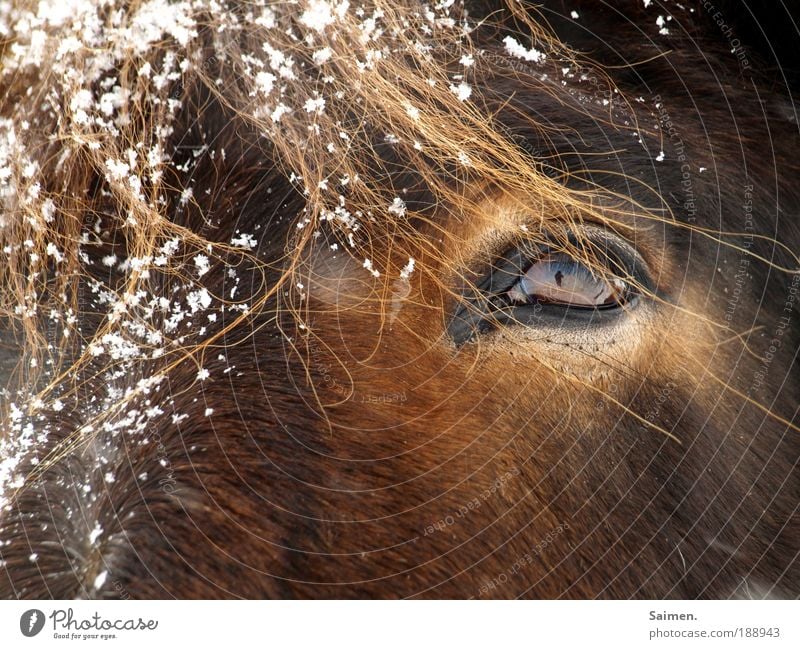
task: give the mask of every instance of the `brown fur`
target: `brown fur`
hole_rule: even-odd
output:
[[[199,82],[184,89],[186,99],[172,138],[177,163],[208,142],[190,172],[173,171],[169,185],[194,188],[194,202],[180,209],[177,190],[170,193],[169,221],[214,243],[227,244],[236,231],[264,233],[254,259],[226,250],[202,282],[213,295],[228,295],[231,287],[222,262],[236,264],[244,299],[263,306],[248,317],[208,325],[217,338],[193,356],[212,376],[199,384],[192,359],[169,366],[166,381],[148,397],[165,411],[147,429],[148,444],[128,433],[95,432],[66,450],[62,443],[87,423],[81,406],[101,390],[106,361],[72,357],[77,400],[60,413],[47,413],[50,436],[23,459],[22,472],[33,474],[0,517],[0,594],[6,597],[246,597],[516,597],[557,598],[795,597],[800,596],[798,446],[796,414],[799,301],[762,383],[755,380],[797,276],[777,268],[794,268],[798,246],[797,123],[787,118],[788,101],[758,73],[753,83],[702,16],[686,27],[704,40],[701,50],[677,34],[663,47],[636,35],[635,24],[655,27],[652,13],[631,26],[592,3],[570,3],[607,30],[566,42],[612,66],[620,51],[633,67],[606,69],[631,101],[615,115],[600,102],[587,103],[504,54],[501,35],[523,29],[506,14],[472,36],[493,58],[470,79],[480,110],[529,163],[553,161],[544,176],[576,193],[518,195],[495,177],[460,183],[441,167],[443,189],[373,132],[375,193],[387,198],[405,189],[410,222],[365,226],[371,240],[352,255],[337,231],[297,243],[295,218],[310,201],[290,184],[278,144],[265,143],[257,127]],[[588,222],[612,229],[631,239],[654,273],[656,286],[647,308],[613,340],[594,340],[513,327],[458,349],[447,336],[446,324],[460,293],[519,233],[519,224],[581,227]],[[676,144],[658,129],[656,94],[677,126],[691,166],[697,221],[686,221]],[[80,170],[93,213],[114,213],[116,199],[102,192],[103,180],[89,162]],[[752,184],[758,239],[741,251],[743,186]],[[731,322],[724,318],[742,258],[750,274]],[[94,259],[132,244],[116,220]],[[86,339],[103,326],[102,314],[83,306],[81,323]],[[130,385],[167,365],[157,359],[123,380]],[[151,285],[168,295],[177,278],[154,272]],[[393,282],[410,255],[417,263],[408,285]],[[123,280],[96,264],[83,270],[110,284]],[[649,150],[667,154],[660,163],[634,142],[635,119]],[[361,265],[366,254],[381,262],[377,280]],[[610,90],[597,69],[596,97]],[[83,276],[77,300],[92,301]],[[103,530],[96,543],[89,542],[95,525]]]

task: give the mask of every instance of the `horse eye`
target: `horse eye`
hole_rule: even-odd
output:
[[[556,329],[563,334],[616,323],[618,319],[638,305],[641,296],[650,294],[653,287],[645,261],[632,246],[615,234],[595,227],[584,227],[581,240],[574,234],[569,235],[570,250],[585,251],[593,258],[592,268],[582,261],[580,256],[568,254],[545,243],[539,245],[523,242],[507,251],[493,262],[478,280],[467,287],[455,304],[447,325],[448,334],[457,346],[500,328],[523,326],[531,329],[548,330]]]
[[[561,253],[545,255],[533,263],[517,282],[511,287],[506,296],[510,304],[548,304],[588,309],[611,308],[621,306],[624,302],[628,291],[626,283],[616,277],[606,279],[595,274],[581,262]]]

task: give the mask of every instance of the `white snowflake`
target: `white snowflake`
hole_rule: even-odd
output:
[[[326,104],[324,98],[319,97],[317,98],[308,98],[304,104],[304,108],[307,113],[318,113],[318,114],[323,112]]]
[[[250,234],[237,234],[237,236],[231,239],[231,244],[250,250],[254,249],[256,247],[257,243],[256,239]]]
[[[418,121],[420,117],[420,110],[409,103],[405,105],[406,112],[414,121]]]
[[[202,254],[195,255],[193,260],[197,270],[198,278],[204,276],[210,269],[210,264],[209,259],[206,255]]]
[[[318,65],[321,65],[327,62],[331,58],[333,53],[330,47],[325,47],[321,49],[316,51],[315,51],[312,57],[313,61]]]
[[[471,86],[465,82],[461,82],[458,86],[450,85],[450,90],[457,96],[460,101],[466,101],[471,96],[472,90]]]
[[[511,36],[506,36],[503,41],[507,52],[512,56],[528,61],[535,62],[539,62],[545,58],[543,53],[535,49],[536,48],[527,49]]]
[[[406,204],[403,200],[398,197],[395,197],[392,203],[388,208],[388,212],[397,216],[400,217],[404,216],[407,210]]]
[[[321,32],[335,21],[334,10],[330,3],[323,0],[312,0],[308,4],[308,8],[300,15],[300,22],[311,29]]]
[[[400,279],[406,280],[410,277],[413,272],[415,268],[415,260],[413,257],[409,257],[408,263],[401,269],[400,274]]]
[[[265,71],[261,71],[256,74],[255,81],[258,90],[265,95],[268,95],[272,92],[276,78],[274,74]]]
[[[380,272],[376,269],[374,269],[371,259],[366,258],[364,261],[362,266],[372,274],[376,278],[380,277]]]

